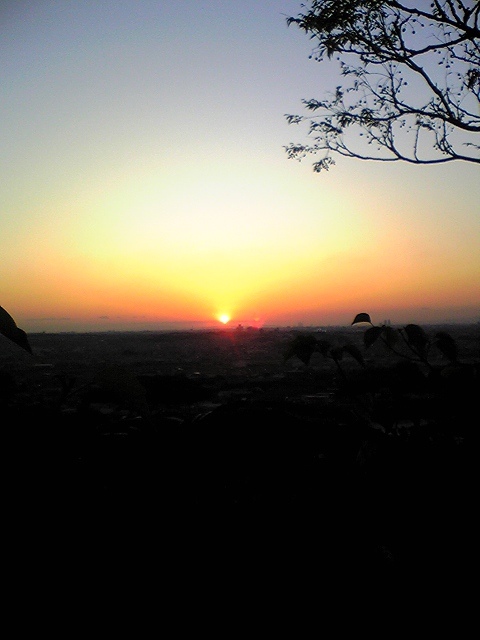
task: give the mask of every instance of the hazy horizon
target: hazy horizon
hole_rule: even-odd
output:
[[[288,160],[283,146],[305,140],[305,132],[286,123],[285,113],[302,113],[302,98],[320,98],[340,83],[338,62],[319,64],[308,58],[314,43],[295,26],[287,26],[286,17],[302,12],[300,0],[273,0],[227,3],[216,0],[165,2],[48,0],[40,3],[3,2],[0,10],[2,118],[0,124],[2,159],[0,303],[25,331],[111,331],[172,324],[221,326],[220,315],[229,316],[229,326],[349,325],[357,312],[369,312],[375,323],[472,323],[480,319],[480,183],[478,166],[461,161],[432,167],[342,159],[328,172],[314,174],[310,158],[301,163]]]
[[[43,319],[25,319],[22,328],[30,333],[99,332],[173,331],[235,328],[239,326],[246,328],[322,327],[333,327],[350,326],[356,314],[365,310],[361,309],[351,314],[346,313],[322,318],[321,315],[306,317],[292,315],[288,318],[259,322],[252,322],[240,319],[231,320],[224,324],[216,320],[184,321],[186,320],[168,321],[123,320],[116,318],[103,318],[86,322],[80,322],[70,318],[56,319],[51,318]],[[424,325],[475,324],[480,323],[480,315],[476,309],[462,309],[462,315],[455,315],[455,309],[442,309],[436,310],[422,309],[414,310],[409,314],[408,312],[389,314],[384,309],[369,311],[373,324],[380,324],[387,322],[399,326],[411,323]]]

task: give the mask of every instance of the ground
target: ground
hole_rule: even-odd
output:
[[[453,574],[459,578],[470,565],[474,547],[471,538],[475,457],[472,410],[478,389],[478,374],[453,388],[450,381],[439,395],[436,381],[403,379],[388,353],[380,350],[365,353],[368,373],[354,360],[344,363],[350,382],[346,383],[335,364],[316,353],[307,366],[296,358],[283,359],[296,330],[225,330],[206,332],[79,334],[32,334],[29,338],[34,356],[1,342],[0,381],[5,459],[17,535],[32,550],[32,530],[43,547],[55,554],[70,539],[77,547],[76,561],[101,550],[106,557],[124,552],[150,555],[148,562],[160,563],[170,578],[194,570],[234,574],[261,569],[272,576],[288,569],[298,580],[312,574],[377,572],[383,576]],[[465,371],[477,371],[480,327],[448,327],[456,339]],[[313,333],[318,338],[362,346],[363,332],[351,327]]]

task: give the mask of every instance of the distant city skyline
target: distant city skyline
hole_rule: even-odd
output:
[[[23,326],[33,333],[42,332],[52,333],[63,332],[155,331],[195,330],[208,329],[231,329],[240,326],[244,328],[327,327],[350,326],[357,311],[352,314],[332,315],[328,317],[315,317],[299,319],[294,317],[279,319],[277,323],[274,319],[264,322],[245,319],[232,319],[225,324],[215,319],[208,321],[163,321],[127,320],[119,318],[99,318],[81,322],[73,318],[26,318]],[[454,324],[476,324],[480,322],[480,315],[476,308],[463,308],[459,314],[457,309],[422,309],[398,312],[391,317],[387,314],[382,315],[381,310],[377,312],[370,312],[373,324],[382,324],[386,322],[400,326],[410,323],[429,325]]]

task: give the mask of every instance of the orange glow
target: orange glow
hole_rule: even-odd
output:
[[[227,324],[230,320],[230,316],[227,314],[222,314],[218,316],[218,320],[223,324]]]

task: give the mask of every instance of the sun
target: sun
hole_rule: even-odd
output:
[[[229,315],[224,313],[225,314],[221,314],[218,316],[218,320],[223,324],[227,324],[230,320],[230,316]]]

